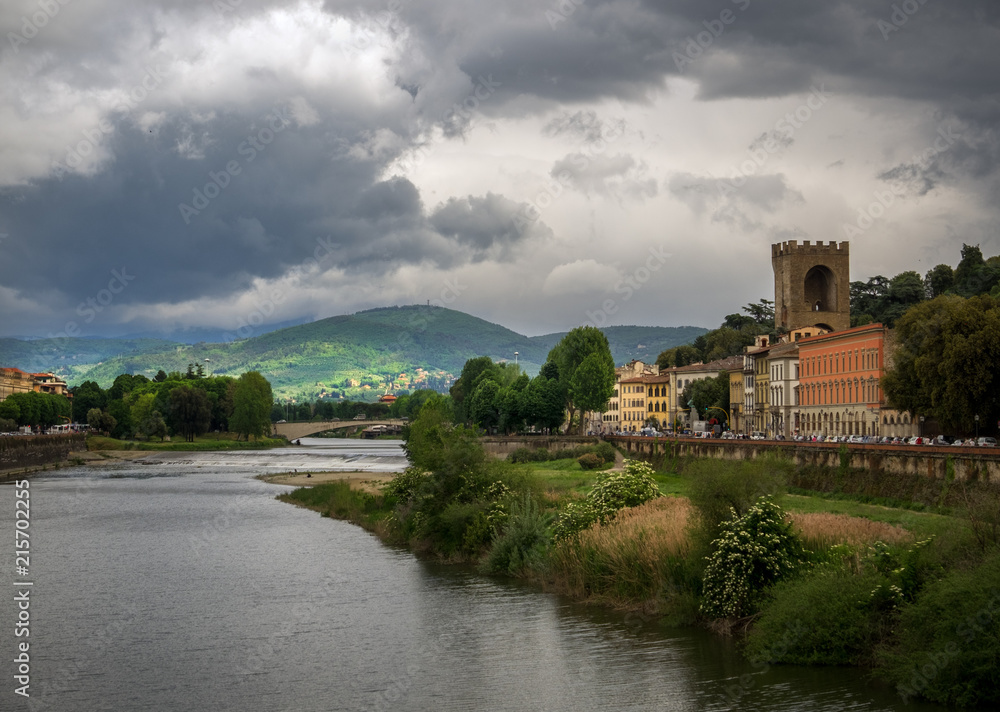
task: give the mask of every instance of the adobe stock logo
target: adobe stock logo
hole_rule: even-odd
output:
[[[182,202],[178,204],[179,213],[185,224],[189,226],[192,218],[208,207],[211,201],[218,197],[243,170],[243,165],[235,158],[226,163],[222,170],[208,172],[208,182],[201,188],[193,187],[191,205]],[[265,125],[254,134],[250,134],[237,146],[237,154],[246,158],[246,164],[253,162],[275,139],[277,135],[292,123],[287,108],[278,107],[264,117],[263,121]]]
[[[76,313],[83,319],[86,324],[93,322],[97,315],[102,312],[113,302],[116,296],[125,290],[129,283],[135,279],[135,275],[128,274],[125,266],[120,270],[114,269],[110,271],[111,277],[106,288],[100,290],[93,296],[80,303],[76,309]],[[69,321],[66,325],[64,331],[56,334],[49,333],[47,338],[54,338],[75,337],[81,335],[80,326],[76,321]]]

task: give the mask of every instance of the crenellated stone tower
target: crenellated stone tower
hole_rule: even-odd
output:
[[[833,332],[850,328],[850,294],[849,243],[832,241],[827,244],[805,241],[800,245],[794,240],[771,245],[775,290],[774,304],[776,326],[788,330],[816,324]]]

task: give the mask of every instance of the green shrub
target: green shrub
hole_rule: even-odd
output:
[[[559,512],[554,525],[553,536],[556,541],[565,539],[589,527],[598,520],[598,513],[588,500],[584,502],[572,502],[568,504]]]
[[[689,496],[698,513],[703,525],[710,530],[718,531],[718,526],[731,518],[734,510],[737,516],[743,516],[761,496],[778,494],[782,491],[794,466],[788,461],[771,455],[751,460],[736,461],[698,460],[686,464],[684,470],[685,477],[691,481]]]
[[[994,549],[980,565],[969,570],[955,571],[936,581],[928,583],[913,603],[901,609],[898,644],[884,659],[884,669],[905,700],[920,696],[941,704],[963,707],[979,706],[995,708],[1000,702],[1000,550]]]
[[[593,453],[588,453],[579,457],[577,460],[582,470],[593,470],[602,466],[604,462],[599,456]]]
[[[617,451],[611,443],[603,441],[593,447],[593,452],[606,463],[615,463]]]
[[[618,511],[626,507],[634,507],[661,495],[655,482],[652,478],[654,472],[649,464],[638,460],[625,460],[624,471],[607,473],[598,477],[597,481],[588,496],[588,500],[602,521],[612,516]]]
[[[487,505],[482,502],[453,502],[436,516],[428,516],[423,531],[417,534],[433,541],[439,552],[447,556],[452,556],[461,552],[476,553],[488,544],[491,533],[487,520]]]
[[[494,528],[491,547],[488,555],[483,564],[483,568],[490,573],[516,575],[524,569],[539,565],[544,558],[545,550],[549,541],[548,527],[551,517],[540,512],[538,506],[528,493],[522,499],[511,504],[504,528]]]
[[[775,584],[771,592],[771,597],[750,633],[745,653],[752,663],[783,663],[813,665],[859,665],[871,662],[873,651],[887,636],[892,619],[891,614],[899,599],[892,600],[892,585],[887,577],[869,565],[857,572],[841,561],[824,566],[801,577]]]
[[[734,510],[732,520],[722,525],[721,535],[713,544],[713,550],[704,573],[702,613],[713,618],[742,617],[755,612],[760,598],[769,587],[792,572],[800,562],[804,553],[790,522],[786,521],[781,508],[765,495],[742,516],[738,518]]]
[[[534,449],[525,447],[521,447],[508,454],[507,461],[511,463],[522,463],[547,461],[549,458],[549,452],[544,448],[539,447]]]
[[[409,501],[417,490],[428,478],[425,472],[415,467],[407,467],[403,472],[396,475],[383,487],[383,493],[387,496],[393,497],[399,502],[404,503]]]

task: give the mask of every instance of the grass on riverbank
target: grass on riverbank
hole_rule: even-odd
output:
[[[195,437],[194,443],[181,440],[173,440],[168,442],[150,441],[125,441],[103,436],[87,435],[87,451],[198,451],[264,449],[287,446],[288,441],[278,438],[264,438],[249,441],[237,440],[236,433],[213,433],[209,435]]]
[[[352,487],[350,483],[345,481],[334,481],[310,487],[303,487],[276,497],[281,501],[304,507],[319,512],[322,516],[348,521],[374,533],[389,543],[398,543],[392,526],[393,508],[396,502],[395,498],[380,494],[375,494]]]
[[[956,505],[915,507],[886,498],[874,503],[869,493],[789,491],[782,484],[789,462],[686,462],[679,472],[658,472],[652,478],[665,496],[622,511],[603,524],[596,523],[571,536],[553,542],[550,521],[584,502],[602,472],[584,470],[575,458],[550,461],[477,465],[477,480],[467,480],[467,464],[450,474],[413,474],[408,493],[393,497],[355,492],[343,483],[294,492],[281,498],[353,522],[390,541],[442,559],[489,562],[501,542],[510,550],[492,570],[513,573],[573,598],[662,616],[669,624],[715,623],[702,610],[711,593],[706,560],[719,552],[719,522],[704,517],[727,513],[731,499],[738,511],[767,489],[787,515],[791,534],[805,546],[780,577],[754,589],[753,606],[737,613],[748,654],[772,663],[855,665],[876,668],[907,696],[922,696],[952,704],[1000,702],[989,661],[1000,659],[1000,639],[996,625],[1000,594],[1000,495],[986,484],[952,486],[978,505],[970,517]],[[458,493],[438,510],[426,506],[447,487]],[[731,562],[736,572],[758,547],[767,550],[763,539]],[[950,600],[961,601],[962,618],[941,608]],[[926,674],[930,654],[945,662]],[[969,619],[979,627],[960,628]],[[732,630],[736,620],[720,626]]]

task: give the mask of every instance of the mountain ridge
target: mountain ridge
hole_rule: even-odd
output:
[[[270,380],[277,396],[291,398],[343,397],[372,400],[383,392],[426,387],[447,390],[468,358],[481,355],[518,362],[530,375],[538,372],[548,352],[566,332],[527,337],[498,324],[459,311],[437,306],[408,305],[376,308],[282,328],[245,339],[222,343],[202,342],[191,344],[152,339],[47,339],[27,341],[0,338],[0,364],[36,371],[53,371],[73,384],[92,379],[107,387],[120,372],[140,373],[152,378],[158,370],[185,371],[188,363],[203,363],[206,373],[237,375],[248,370],[258,370]],[[671,327],[613,326],[600,329],[608,336],[616,365],[636,358],[652,362],[663,349],[689,342],[709,329],[691,326]]]

